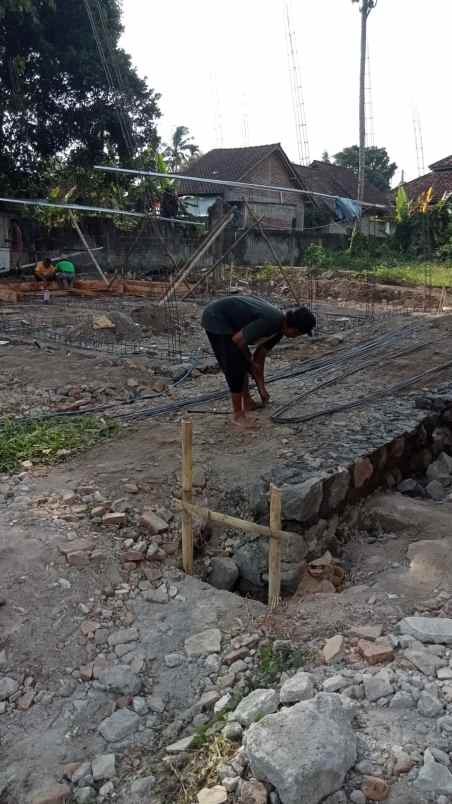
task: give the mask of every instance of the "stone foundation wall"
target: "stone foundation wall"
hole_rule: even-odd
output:
[[[410,428],[396,434],[393,439],[356,457],[352,462],[306,473],[302,472],[299,482],[278,482],[286,475],[294,479],[293,467],[277,467],[271,478],[282,490],[283,528],[293,534],[285,539],[282,545],[282,562],[283,591],[294,591],[307,561],[318,557],[336,541],[336,531],[352,506],[379,488],[395,488],[404,478],[423,473],[442,451],[451,452],[452,438],[452,387],[414,399],[414,409],[410,409],[407,423]],[[260,542],[247,542],[233,555],[240,569],[242,590],[252,591],[259,573],[265,566],[269,546]],[[253,501],[254,515],[268,523],[268,476],[264,476],[254,490]],[[253,563],[253,578],[247,578],[246,566]],[[265,583],[265,571],[260,576]],[[250,561],[252,551],[254,560]]]

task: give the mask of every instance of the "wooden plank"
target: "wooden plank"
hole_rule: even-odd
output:
[[[182,420],[182,497],[184,504],[188,506],[192,500],[192,420]],[[182,516],[182,542],[183,564],[184,571],[189,575],[193,575],[193,529],[192,516],[188,509],[184,509]]]
[[[280,600],[281,586],[281,540],[275,534],[281,530],[281,491],[271,484],[270,511],[270,527],[272,534],[270,539],[269,560],[269,577],[268,600],[268,605],[273,608],[277,606]]]
[[[17,291],[7,287],[0,286],[0,301],[11,303],[18,303],[23,295]]]
[[[283,531],[279,529],[273,530],[269,527],[228,515],[212,511],[208,508],[181,500],[177,500],[176,505],[179,510],[188,512],[193,516],[199,518],[204,521],[210,521],[220,526],[228,528],[235,528],[256,535],[270,538],[272,535],[278,538],[282,538],[286,536],[301,538],[300,534]]]

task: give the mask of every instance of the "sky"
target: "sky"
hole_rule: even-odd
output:
[[[186,125],[203,152],[215,147],[235,147],[280,142],[291,160],[299,161],[291,91],[283,0],[173,0],[169,3],[146,0],[122,0],[124,31],[121,45],[129,52],[140,75],[147,78],[149,86],[161,94],[159,134],[166,143],[177,125]],[[419,175],[413,121],[413,109],[417,109],[421,124],[425,167],[452,153],[452,122],[450,44],[452,25],[452,4],[450,0],[379,0],[368,21],[369,48],[375,145],[385,146],[398,167],[395,179],[400,181],[402,169],[406,181]],[[358,88],[360,40],[360,16],[357,3],[346,0],[289,0],[291,23],[297,46],[297,57],[303,90],[311,161],[320,158],[325,150],[332,154],[358,141]]]

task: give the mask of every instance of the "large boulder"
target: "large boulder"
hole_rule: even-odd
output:
[[[452,644],[452,619],[448,618],[433,617],[418,617],[414,616],[404,618],[399,624],[400,633],[412,636],[420,642],[424,643],[443,644],[448,645]]]
[[[356,762],[356,739],[351,725],[352,707],[346,706],[338,694],[319,693],[314,699],[302,702],[263,719],[249,728],[246,737],[246,750],[253,773],[257,779],[271,783],[276,789],[283,804],[316,804],[342,787],[347,772]]]
[[[238,567],[240,575],[239,580],[240,590],[244,592],[257,592],[264,588],[263,574],[268,571],[268,545],[266,539],[259,538],[255,541],[245,540],[235,551],[233,557],[234,561]]]
[[[282,492],[282,514],[284,520],[290,520],[304,523],[316,518],[319,512],[323,496],[322,478],[318,476],[314,476],[301,483],[290,485],[284,485],[281,490]]]
[[[447,453],[441,452],[437,459],[432,463],[430,465],[427,469],[426,475],[429,480],[449,481],[452,480],[452,458]]]
[[[221,556],[212,558],[211,566],[211,570],[208,577],[208,583],[214,587],[221,590],[233,590],[239,575],[239,568],[233,559]]]

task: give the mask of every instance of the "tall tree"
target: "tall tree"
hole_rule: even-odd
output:
[[[365,149],[365,178],[369,181],[376,187],[382,190],[389,190],[391,181],[397,169],[396,163],[391,162],[387,150],[383,147],[370,146]],[[360,154],[360,150],[357,144],[344,149],[333,156],[336,164],[350,169],[358,175],[359,174]]]
[[[0,0],[0,180],[3,191],[31,194],[45,192],[49,180],[48,175],[56,164],[86,169],[97,161],[124,162],[137,155],[145,146],[158,147],[158,138],[155,123],[159,116],[158,97],[137,74],[128,55],[118,45],[122,30],[119,0]]]
[[[193,137],[191,136],[188,128],[184,126],[177,126],[172,136],[170,144],[166,145],[164,151],[164,155],[172,172],[177,171],[186,166],[195,158],[200,155],[200,149],[193,141]]]
[[[378,0],[352,0],[352,2],[360,2],[361,24],[360,68],[359,116],[359,156],[358,187],[357,196],[358,200],[362,200],[364,195],[365,169],[365,161],[366,157],[365,142],[366,131],[365,126],[365,87],[366,65],[367,39],[367,20],[372,10],[376,7]]]

